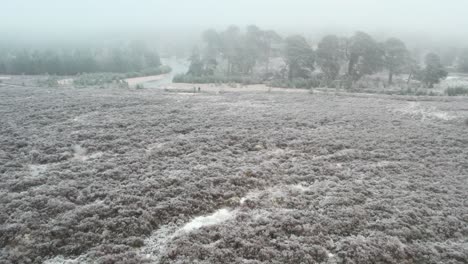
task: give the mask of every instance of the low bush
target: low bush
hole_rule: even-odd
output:
[[[445,90],[445,93],[449,96],[455,96],[464,95],[468,95],[468,87],[458,86],[454,87],[450,87]]]
[[[50,76],[43,80],[38,80],[37,83],[39,86],[50,87],[57,87],[59,85],[58,80],[59,79],[55,76]],[[22,86],[25,86],[23,82]]]
[[[91,73],[87,74],[82,74],[78,76],[73,80],[73,84],[76,86],[86,86],[101,85],[114,82],[114,81],[118,81],[126,78],[126,74],[110,73]]]
[[[88,73],[79,75],[75,78],[73,82],[75,86],[80,86],[78,87],[87,86],[94,86],[92,85],[100,86],[104,84],[112,83],[114,82],[123,83],[122,80],[127,78],[131,78],[163,74],[170,72],[172,68],[164,65],[156,68],[151,68],[145,69],[139,72],[119,73]]]

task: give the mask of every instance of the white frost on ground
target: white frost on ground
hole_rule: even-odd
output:
[[[312,160],[325,160],[333,158],[338,158],[356,154],[357,155],[361,153],[361,151],[356,149],[343,149],[331,154],[325,155],[318,155],[313,157]]]
[[[47,169],[47,165],[35,165],[31,164],[30,166],[29,164],[30,173],[31,171],[31,176],[36,177],[44,173]]]
[[[160,257],[164,252],[168,243],[175,237],[178,235],[179,226],[174,225],[164,225],[157,230],[149,237],[144,241],[144,245],[141,249],[140,252],[144,257],[153,261],[157,263]]]
[[[158,150],[163,148],[165,144],[166,143],[152,143],[154,144],[149,144],[146,149],[146,153],[149,154],[151,154],[154,150]]]
[[[101,157],[103,154],[102,152],[98,152],[88,155],[87,154],[87,150],[84,148],[78,145],[74,145],[73,147],[74,153],[74,159],[80,161],[85,161],[89,159],[93,159]]]
[[[43,264],[85,264],[92,263],[83,255],[81,255],[74,259],[66,258],[65,258],[62,256],[57,256],[51,259],[44,261]]]
[[[447,121],[456,118],[456,117],[446,112],[441,111],[434,107],[426,107],[422,106],[419,102],[411,102],[406,106],[402,107],[398,109],[396,109],[396,112],[402,113],[414,117],[422,119],[420,120],[431,119],[438,119]]]
[[[74,82],[73,78],[67,78],[65,79],[61,79],[57,81],[58,85],[65,86],[65,85],[69,85],[73,84],[73,80]]]
[[[86,152],[87,152],[85,148],[84,148],[79,145],[75,145],[73,146],[74,154],[74,159],[83,161],[86,160]]]
[[[230,210],[226,209],[221,209],[210,215],[206,216],[200,216],[195,218],[191,221],[182,227],[181,230],[188,232],[198,229],[202,227],[207,226],[219,224],[228,220],[234,217],[235,215],[235,211]]]
[[[174,238],[178,236],[206,226],[216,225],[224,222],[234,217],[236,213],[236,210],[231,210],[224,208],[218,210],[212,214],[204,216],[200,216],[196,217],[181,227],[177,226],[174,224],[166,225],[162,226],[157,230],[149,237],[144,241],[144,245],[141,249],[140,252],[144,257],[153,261],[157,263],[160,257],[164,252],[166,248],[168,243]]]

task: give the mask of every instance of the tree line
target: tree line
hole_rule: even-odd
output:
[[[158,53],[148,48],[144,43],[138,42],[132,42],[130,44],[114,48],[97,48],[50,50],[29,50],[25,49],[19,50],[4,51],[0,53],[0,74],[23,74],[32,75],[41,74],[64,75],[74,75],[82,73],[88,73],[109,72],[118,73],[139,72],[150,69],[155,69],[161,66],[161,62]]]
[[[360,31],[349,37],[342,37],[334,35],[328,35],[324,37],[315,45],[311,45],[304,36],[296,35],[283,38],[273,30],[263,30],[255,26],[249,26],[243,31],[235,26],[231,26],[224,30],[219,32],[212,29],[205,31],[202,35],[203,44],[201,49],[195,46],[189,59],[190,63],[189,70],[185,76],[178,76],[182,80],[190,80],[190,77],[212,81],[215,75],[225,78],[229,76],[253,76],[257,74],[253,70],[263,64],[262,76],[263,80],[275,78],[291,82],[297,79],[308,79],[320,77],[320,85],[325,86],[337,81],[345,82],[351,85],[365,76],[385,71],[388,72],[387,84],[392,85],[395,76],[404,73],[408,75],[408,82],[412,80],[419,80],[425,87],[432,87],[448,74],[438,54],[429,52],[422,61],[412,55],[403,41],[396,38],[390,38],[380,43],[368,34]],[[457,59],[459,71],[468,72],[468,49],[459,54]],[[271,59],[281,57],[285,66],[279,70],[271,67]]]

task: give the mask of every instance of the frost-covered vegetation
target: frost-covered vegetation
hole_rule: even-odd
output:
[[[0,263],[320,263],[467,263],[468,216],[466,178],[468,171],[468,142],[466,137],[467,101],[462,97],[429,97],[416,103],[414,97],[398,96],[338,96],[319,94],[275,92],[267,93],[234,92],[217,94],[207,92],[187,94],[166,93],[162,90],[67,89],[14,87],[1,87],[0,132]]]
[[[163,65],[159,67],[148,69],[143,70],[140,72],[118,73],[96,73],[82,74],[78,75],[73,78],[73,83],[75,86],[82,87],[101,85],[109,83],[118,82],[122,82],[124,79],[129,78],[140,77],[145,76],[165,74],[170,72],[171,68]]]
[[[464,95],[468,95],[468,87],[456,86],[458,87],[450,87],[445,90],[446,94],[450,96]]]

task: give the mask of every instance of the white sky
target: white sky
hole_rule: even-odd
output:
[[[26,35],[83,33],[143,31],[204,29],[210,27],[220,28],[232,24],[241,25],[255,24],[263,28],[270,28],[282,31],[292,31],[296,33],[303,33],[333,29],[348,31],[363,30],[373,32],[402,33],[406,34],[417,33],[431,34],[436,37],[468,35],[468,0],[151,0],[0,0],[0,33]]]

